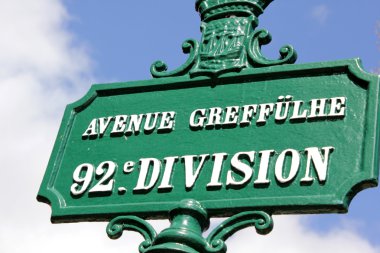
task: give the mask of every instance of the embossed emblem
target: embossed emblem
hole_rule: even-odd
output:
[[[175,70],[171,71],[167,71],[167,65],[160,60],[151,65],[151,73],[154,78],[189,75],[192,77],[202,75],[214,76],[233,71],[237,72],[247,68],[257,68],[276,65],[287,64],[291,64],[296,61],[297,55],[292,46],[286,45],[280,49],[280,56],[278,60],[270,60],[263,56],[261,52],[261,46],[270,43],[271,37],[268,31],[264,30],[255,30],[258,24],[258,16],[263,13],[264,9],[268,6],[271,1],[263,1],[259,0],[255,1],[237,0],[233,1],[229,0],[213,1],[199,0],[196,4],[196,8],[199,12],[202,20],[202,40],[200,46],[198,41],[194,40],[188,40],[183,43],[183,52],[190,54],[189,59],[181,66]]]
[[[245,46],[245,42],[249,27],[248,25],[249,21],[247,18],[225,18],[211,22],[204,27],[203,38],[200,52],[200,56],[198,68],[196,71],[208,71],[216,72],[227,68],[232,69],[240,69],[248,66]]]

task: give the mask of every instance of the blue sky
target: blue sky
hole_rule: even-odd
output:
[[[200,19],[194,8],[194,1],[162,0],[139,1],[47,0],[24,1],[20,0],[0,0],[0,29],[4,36],[0,43],[0,108],[4,120],[0,127],[1,141],[0,145],[3,182],[0,186],[2,206],[0,213],[0,252],[51,252],[54,247],[56,252],[83,251],[102,252],[109,250],[120,252],[136,252],[140,237],[130,233],[116,241],[108,240],[105,231],[106,223],[91,223],[50,225],[50,209],[47,205],[36,202],[35,198],[49,157],[65,106],[83,96],[92,83],[102,83],[150,79],[149,66],[158,59],[165,60],[171,69],[182,64],[187,57],[181,53],[181,43],[188,38],[200,39]],[[269,29],[274,41],[263,50],[269,58],[277,58],[278,50],[283,44],[292,44],[298,52],[298,63],[339,60],[360,57],[366,70],[372,71],[380,67],[380,41],[376,35],[376,27],[380,19],[380,2],[376,0],[295,1],[275,0],[261,17],[259,27]],[[322,215],[274,217],[275,225],[274,231],[264,238],[256,235],[253,230],[241,232],[230,240],[231,251],[250,252],[264,250],[271,252],[340,252],[343,245],[345,252],[380,253],[380,188],[364,190],[355,197],[347,215]],[[159,229],[168,226],[167,222],[154,222]]]
[[[108,2],[95,3],[89,0],[76,1],[72,0],[63,1],[74,19],[69,25],[70,30],[76,34],[77,38],[89,44],[91,56],[96,64],[96,74],[107,81],[111,79],[124,80],[137,80],[149,78],[149,68],[151,63],[158,59],[164,59],[173,67],[182,63],[184,58],[181,51],[181,43],[187,38],[200,38],[199,26],[201,21],[194,7],[194,1],[177,1],[173,0],[159,1],[134,1],[129,3],[119,0]],[[376,68],[380,63],[376,34],[376,23],[379,19],[378,8],[380,4],[375,0],[351,1],[319,1],[315,0],[301,1],[295,1],[275,0],[267,9],[265,14],[260,17],[260,27],[268,29],[272,34],[273,42],[264,49],[268,56],[277,57],[278,49],[285,44],[292,44],[297,50],[299,54],[298,63],[325,61],[358,57],[362,58],[365,68],[369,70]]]

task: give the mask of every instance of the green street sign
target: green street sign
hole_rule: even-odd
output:
[[[144,239],[139,248],[140,253],[166,252],[171,253],[226,253],[225,240],[237,231],[253,225],[260,234],[270,233],[273,225],[271,214],[296,213],[346,213],[350,202],[360,190],[378,185],[379,93],[379,76],[364,72],[358,59],[340,61],[293,65],[297,57],[296,51],[289,45],[280,48],[280,58],[271,61],[262,54],[261,47],[272,40],[267,30],[256,30],[259,17],[272,0],[196,0],[196,10],[201,14],[202,42],[190,39],[182,43],[183,51],[189,55],[188,60],[177,69],[168,71],[165,63],[158,61],[151,65],[152,80],[94,85],[82,99],[67,106],[50,161],[38,195],[38,200],[52,205],[52,222],[95,221],[99,220],[110,221],[106,231],[110,238],[119,238],[124,230],[133,230],[143,235]],[[159,219],[168,216],[172,225],[158,234],[144,219]],[[205,238],[201,235],[209,226],[209,218],[216,216],[229,217]]]
[[[52,207],[52,218],[54,222],[78,220],[106,220],[121,214],[131,214],[147,218],[154,218],[164,216],[183,199],[197,199],[212,216],[224,216],[244,210],[257,209],[275,213],[300,213],[345,212],[353,196],[362,189],[377,185],[378,171],[377,159],[379,78],[362,71],[358,59],[326,63],[278,66],[225,74],[216,80],[205,77],[192,78],[186,77],[156,79],[136,82],[94,85],[85,97],[67,107],[50,162],[38,196],[39,200],[50,203]]]

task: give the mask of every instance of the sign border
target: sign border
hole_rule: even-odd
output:
[[[290,78],[302,76],[311,76],[345,74],[367,90],[367,114],[376,117],[371,119],[367,116],[365,123],[366,132],[363,141],[363,156],[361,168],[370,168],[356,185],[352,186],[352,182],[346,183],[336,190],[335,194],[324,196],[313,196],[307,199],[303,205],[271,205],[256,207],[249,206],[249,199],[235,199],[230,201],[237,207],[223,208],[223,216],[228,216],[232,214],[247,210],[264,210],[272,214],[299,213],[301,208],[303,213],[347,213],[350,202],[357,193],[366,188],[377,186],[379,173],[378,151],[379,125],[378,109],[379,101],[379,76],[365,72],[362,68],[360,59],[351,59],[338,61],[290,65],[274,66],[265,68],[245,69],[238,73],[227,73],[220,75],[216,80],[208,77],[200,77],[190,78],[190,76],[172,77],[139,81],[104,84],[94,84],[84,97],[66,107],[56,141],[37,197],[38,201],[51,205],[52,211],[51,222],[56,223],[78,221],[107,221],[119,215],[132,214],[147,219],[151,218],[158,219],[167,215],[167,211],[176,206],[177,201],[160,203],[150,203],[150,212],[135,211],[134,204],[124,204],[108,206],[99,206],[95,212],[94,207],[67,207],[64,197],[53,187],[59,170],[65,148],[75,119],[75,115],[88,107],[97,97],[108,96],[116,94],[125,94],[176,89],[182,89],[206,86],[214,86],[220,83],[238,83],[243,80],[273,80],[283,78]],[[218,216],[222,214],[216,206],[216,201],[201,201],[206,206],[210,216]],[[86,209],[91,209],[91,219],[86,213]],[[119,211],[127,206],[129,210],[125,212]],[[342,200],[340,196],[344,196]],[[339,201],[335,200],[339,197]]]

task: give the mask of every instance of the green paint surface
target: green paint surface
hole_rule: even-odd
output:
[[[194,199],[200,202],[211,216],[226,216],[248,210],[265,210],[271,213],[300,213],[345,212],[353,196],[362,189],[377,185],[378,175],[378,107],[379,85],[378,77],[362,72],[359,60],[342,61],[299,65],[286,65],[243,70],[239,73],[225,73],[216,78],[202,77],[170,77],[136,82],[94,85],[85,97],[67,107],[48,167],[37,198],[52,205],[52,221],[59,222],[93,220],[108,220],[122,214],[136,215],[145,218],[159,218],[164,216],[183,199]],[[278,96],[292,95],[294,100],[305,100],[304,108],[310,108],[310,99],[346,97],[346,112],[344,118],[333,118],[293,122],[288,119],[283,122],[276,122],[272,113],[264,125],[256,125],[257,115],[253,118],[250,126],[204,128],[200,130],[190,129],[189,122],[191,113],[196,109],[270,103],[276,103]],[[153,113],[176,111],[174,130],[164,133],[147,133],[141,132],[137,135],[114,137],[110,135],[114,122],[112,122],[102,138],[82,139],[83,134],[93,119],[110,116]],[[228,153],[220,177],[221,187],[206,188],[211,178],[214,160],[207,159],[192,189],[186,189],[184,162],[180,158],[174,165],[171,181],[173,188],[165,191],[157,190],[164,174],[164,157],[207,154]],[[238,188],[225,186],[227,174],[231,167],[231,158],[236,152],[276,150],[270,160],[268,174],[269,184],[260,187],[254,186],[261,158],[256,154],[254,163],[249,164],[247,159],[240,159],[252,168],[253,176],[246,184]],[[118,165],[115,173],[112,177],[115,181],[111,192],[91,194],[87,192],[102,178],[94,175],[86,192],[79,196],[73,196],[70,191],[73,182],[73,173],[77,166],[84,163],[90,163],[96,168],[103,161],[112,161]],[[306,159],[305,148],[334,146],[334,151],[329,155],[327,181],[320,183],[312,166],[313,183],[303,185],[300,180],[305,177]],[[274,169],[277,158],[282,151],[289,148],[299,151],[301,159],[297,175],[287,184],[280,183],[275,176]],[[162,161],[159,179],[153,188],[146,192],[134,192],[140,171],[138,162],[142,158],[155,158]],[[122,172],[126,161],[137,162],[132,173]],[[284,176],[289,173],[290,161],[286,158]],[[234,170],[233,177],[238,181],[244,178]],[[121,187],[127,188],[125,194],[117,191]]]

